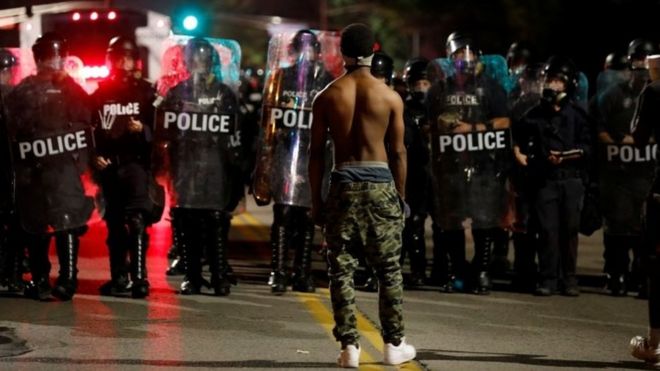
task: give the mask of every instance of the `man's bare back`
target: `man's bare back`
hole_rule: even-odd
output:
[[[403,102],[398,94],[381,81],[371,75],[369,68],[361,67],[344,75],[332,83],[316,97],[313,108],[313,115],[310,169],[313,197],[320,206],[320,184],[315,184],[315,180],[322,176],[325,135],[329,133],[335,144],[335,164],[359,161],[389,162],[397,190],[402,197],[405,193],[406,163],[406,152],[404,144]]]

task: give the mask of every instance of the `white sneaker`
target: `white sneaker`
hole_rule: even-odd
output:
[[[660,347],[651,347],[648,343],[648,339],[640,336],[636,336],[630,340],[630,350],[632,356],[648,363],[660,366]]]
[[[415,347],[406,343],[405,338],[402,338],[400,343],[397,347],[390,343],[385,344],[384,351],[384,363],[390,365],[396,365],[407,362],[415,358],[416,352]]]
[[[346,348],[341,351],[338,357],[337,362],[340,367],[347,368],[359,368],[359,361],[361,349],[357,346],[352,344],[348,344]]]

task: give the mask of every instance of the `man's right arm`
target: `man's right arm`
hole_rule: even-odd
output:
[[[404,106],[402,99],[394,92],[393,97],[392,110],[390,114],[390,120],[387,131],[387,135],[389,147],[389,153],[388,155],[390,168],[393,174],[396,188],[402,199],[405,199],[405,185],[407,173],[407,154],[404,142],[404,137],[405,129],[403,115]]]
[[[308,168],[312,195],[312,216],[316,225],[323,225],[322,214],[321,208],[323,204],[322,193],[322,187],[323,177],[325,170],[325,145],[328,126],[324,114],[324,92],[321,92],[316,98],[313,104],[313,120],[311,130],[310,156]]]

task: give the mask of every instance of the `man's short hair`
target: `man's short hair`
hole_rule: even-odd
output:
[[[373,33],[369,27],[360,23],[355,23],[344,28],[341,34],[341,51],[344,56],[355,58],[362,58],[367,57],[373,54],[373,47],[375,40]]]

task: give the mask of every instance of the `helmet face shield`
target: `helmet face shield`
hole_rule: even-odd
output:
[[[478,60],[476,52],[468,45],[462,48],[457,50],[451,55],[451,59],[455,69],[457,75],[464,75],[462,76],[474,75],[476,72],[476,68]]]

